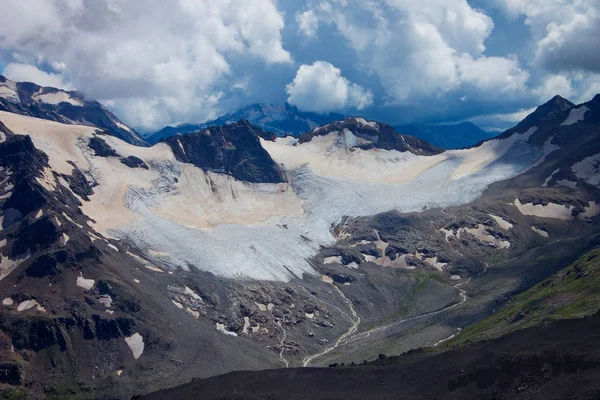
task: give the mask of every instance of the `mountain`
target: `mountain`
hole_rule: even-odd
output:
[[[338,139],[338,144],[343,147],[348,149],[357,148],[364,150],[374,149],[393,150],[403,152],[410,152],[417,155],[432,155],[442,153],[443,149],[430,144],[413,136],[399,134],[390,126],[380,122],[372,121],[368,121],[362,118],[348,118],[343,120],[330,123],[324,126],[315,128],[299,137],[299,143],[306,143],[319,136],[329,136],[335,133]]]
[[[169,137],[165,141],[171,148],[177,160],[184,163],[190,163],[201,169],[228,174],[241,181],[249,182],[280,183],[287,182],[284,173],[260,144],[259,138],[275,139],[259,128],[253,126],[247,121],[242,121],[223,126],[213,126],[194,133]]]
[[[44,87],[28,82],[14,82],[0,75],[0,110],[68,124],[76,124],[92,126],[105,130],[111,134],[129,143],[140,145],[146,145],[134,130],[127,126],[101,104],[95,101],[86,100],[80,93],[48,87]]]
[[[355,118],[332,122],[298,137],[277,137],[246,121],[171,137],[150,147],[133,145],[97,127],[52,121],[0,110],[0,389],[37,398],[85,397],[124,398],[147,393],[234,371],[352,364],[432,346],[445,351],[443,344],[502,309],[512,300],[560,272],[600,245],[600,100],[598,96],[586,104],[572,105],[557,100],[515,128],[470,148],[445,151],[422,140],[399,134],[386,124]],[[500,366],[534,365],[536,383],[549,383],[536,361],[532,341],[542,327],[505,336],[528,351],[516,354],[506,347],[498,358],[480,359],[491,350],[484,344],[415,363],[415,373],[444,363],[417,386],[419,374],[407,376],[413,388],[426,388],[439,397],[452,397],[449,381],[468,399],[478,385],[510,398],[529,375],[525,368],[501,376],[518,383],[496,380],[486,386],[478,380],[497,377]],[[318,387],[322,369],[292,369],[265,373],[273,377],[301,375],[304,388]],[[356,378],[390,374],[398,383],[398,370],[354,370],[346,367],[332,370]],[[261,390],[286,386],[260,386],[242,397],[262,397]],[[554,359],[585,347],[549,354]],[[547,350],[561,344],[544,342]],[[573,322],[580,329],[595,328]],[[566,347],[574,342],[559,338]]]
[[[168,126],[155,133],[150,135],[145,139],[150,143],[156,143],[165,138],[176,135],[197,131],[210,126],[222,126],[242,120],[246,120],[255,125],[267,131],[273,132],[279,136],[286,136],[288,135],[297,136],[314,128],[328,123],[334,121],[343,119],[344,115],[335,113],[321,114],[309,112],[303,112],[287,103],[283,105],[255,104],[243,108],[235,112],[222,116],[214,120],[201,124],[184,124],[174,127]]]
[[[469,122],[463,122],[455,124],[435,125],[398,125],[394,127],[398,132],[414,136],[426,141],[439,147],[447,149],[457,149],[472,146],[484,140],[489,139],[497,135],[497,134],[484,131],[473,123]]]

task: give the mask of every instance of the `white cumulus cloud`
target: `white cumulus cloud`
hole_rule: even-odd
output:
[[[600,0],[595,0],[495,0],[510,14],[514,16],[524,15],[535,41],[535,61],[553,72],[581,70],[600,72],[600,10]]]
[[[389,103],[408,103],[427,98],[438,98],[454,90],[461,90],[469,94],[468,98],[489,97],[501,92],[505,95],[518,93],[525,90],[529,75],[520,65],[515,56],[497,57],[484,56],[486,42],[494,27],[492,19],[484,13],[471,7],[466,0],[435,0],[415,2],[411,0],[389,0],[373,1],[351,0],[337,1],[333,0],[314,3],[301,14],[300,23],[309,15],[312,22],[316,16],[317,22],[300,24],[300,31],[307,35],[314,35],[314,26],[323,23],[335,27],[357,53],[361,65],[378,76],[389,98]]]
[[[27,81],[35,83],[42,86],[49,86],[67,90],[70,90],[70,85],[63,80],[63,76],[59,74],[50,73],[43,71],[32,65],[17,63],[9,63],[4,69],[3,74],[9,79],[19,82]]]
[[[283,46],[281,32],[284,26],[284,15],[277,8],[274,0],[177,0],[171,1],[149,0],[4,0],[0,28],[0,55],[8,69],[19,70],[19,80],[32,80],[57,86],[67,84],[96,99],[109,102],[120,111],[124,120],[134,126],[149,129],[159,128],[164,124],[189,120],[202,120],[215,114],[215,100],[222,88],[232,84],[240,78],[232,76],[232,62],[262,63],[266,65],[291,64],[292,56]],[[50,74],[40,75],[40,69],[60,71],[61,83]],[[29,69],[22,66],[11,66],[14,62],[31,65]]]
[[[340,69],[325,61],[318,61],[310,65],[301,65],[298,69],[294,80],[286,86],[286,90],[289,96],[287,102],[305,111],[326,112],[350,108],[362,109],[372,104],[373,97],[371,92],[343,77]]]

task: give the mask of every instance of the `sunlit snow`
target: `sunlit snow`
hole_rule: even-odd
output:
[[[355,135],[351,131],[314,138],[310,143],[299,144],[289,139],[279,139],[275,142],[262,142],[275,161],[284,165],[290,177],[290,184],[247,184],[222,174],[204,172],[191,165],[178,162],[167,145],[163,143],[147,148],[132,146],[114,137],[102,136],[121,156],[135,155],[151,166],[149,170],[131,169],[114,158],[96,157],[87,145],[95,130],[89,127],[66,125],[0,112],[0,118],[13,132],[31,134],[35,146],[48,154],[51,170],[71,175],[72,167],[67,161],[73,160],[89,179],[97,183],[89,202],[82,200],[82,211],[97,222],[91,226],[103,234],[131,242],[158,269],[169,271],[179,268],[187,270],[197,268],[222,277],[285,281],[315,272],[307,260],[315,256],[321,247],[335,243],[331,228],[345,217],[368,216],[391,210],[410,212],[431,208],[463,204],[475,200],[490,183],[512,177],[529,167],[542,155],[542,150],[525,143],[534,130],[502,140],[491,140],[474,149],[448,151],[439,155],[428,157],[394,151],[349,149]],[[48,183],[50,191],[61,183],[56,181]]]

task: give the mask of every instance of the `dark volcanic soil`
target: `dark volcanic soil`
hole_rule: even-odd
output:
[[[512,399],[600,399],[600,315],[585,319],[560,321],[546,326],[528,329],[480,344],[439,354],[416,352],[360,366],[325,368],[286,369],[251,372],[237,372],[202,380],[196,380],[183,386],[154,393],[140,397],[147,400],[170,399],[243,399],[247,400],[272,399]]]

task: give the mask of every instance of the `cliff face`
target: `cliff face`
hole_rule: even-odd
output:
[[[271,136],[267,133],[245,121],[221,127],[214,126],[191,134],[169,137],[165,141],[171,148],[177,160],[192,164],[202,169],[229,174],[239,180],[254,183],[280,183],[286,181],[285,174],[261,145],[259,138]]]

